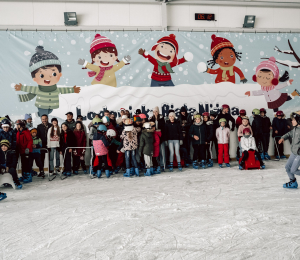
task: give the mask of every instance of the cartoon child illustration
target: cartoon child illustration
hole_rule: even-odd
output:
[[[144,50],[140,48],[138,52],[141,55],[154,65],[154,67],[151,78],[151,87],[168,86],[174,86],[171,77],[171,73],[175,73],[172,68],[183,63],[187,61],[192,61],[193,57],[192,53],[189,52],[185,53],[184,57],[178,60],[177,59],[178,51],[179,47],[174,34],[170,34],[169,36],[165,36],[158,40],[156,44],[152,47],[151,51],[155,51],[155,59]]]
[[[280,109],[277,109],[287,101],[294,99],[295,96],[299,96],[299,91],[295,89],[289,96],[287,93],[281,93],[279,90],[288,86],[292,84],[293,79],[289,79],[289,74],[286,70],[283,76],[279,78],[279,69],[276,64],[276,60],[274,57],[270,57],[269,60],[262,61],[256,68],[256,73],[253,77],[253,81],[257,82],[261,87],[261,89],[256,91],[247,91],[244,95],[253,96],[257,96],[264,95],[266,100],[268,104],[268,108],[274,110],[272,111],[276,112]],[[282,81],[284,83],[278,83]]]
[[[235,66],[236,59],[241,60],[241,53],[235,51],[234,46],[230,41],[222,37],[218,37],[214,34],[210,37],[212,38],[211,49],[211,54],[213,58],[212,60],[208,61],[208,65],[212,65],[211,68],[207,68],[206,72],[210,74],[217,74],[216,78],[215,83],[226,82],[231,82],[235,84],[235,73],[237,73],[240,77],[241,82],[246,83],[247,80],[241,70]],[[219,64],[221,68],[215,69],[211,69],[215,64]]]
[[[90,52],[92,60],[92,63],[89,63],[83,59],[78,59],[78,64],[83,66],[85,68],[92,70],[91,72],[88,72],[89,77],[95,77],[91,84],[102,84],[114,87],[117,87],[117,83],[116,79],[115,72],[121,69],[124,65],[128,65],[131,58],[129,55],[125,56],[122,61],[118,61],[118,54],[117,49],[114,43],[108,38],[99,34],[96,34],[94,39],[91,44],[90,48]],[[115,62],[118,62],[115,66]]]
[[[27,102],[31,100],[36,96],[36,100],[35,105],[38,109],[38,115],[41,116],[44,114],[48,115],[55,109],[59,108],[59,94],[80,93],[80,88],[75,86],[71,87],[58,88],[56,84],[58,83],[62,75],[61,70],[61,63],[56,55],[49,51],[45,51],[43,46],[37,46],[35,50],[36,52],[31,58],[29,65],[29,70],[33,79],[39,86],[23,86],[20,82],[20,84],[15,85],[15,91],[21,91],[28,92],[28,94],[23,94],[19,95],[19,102]]]

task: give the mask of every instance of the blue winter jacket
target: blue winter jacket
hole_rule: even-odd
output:
[[[5,132],[2,128],[0,131],[0,141],[3,140],[7,140],[9,141],[11,146],[10,147],[11,150],[16,150],[16,133],[11,127],[8,132]]]

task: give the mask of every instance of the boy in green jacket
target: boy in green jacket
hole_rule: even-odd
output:
[[[31,58],[29,66],[29,70],[33,79],[39,86],[24,86],[20,83],[15,85],[15,91],[21,91],[28,92],[28,94],[19,95],[19,102],[27,102],[31,100],[36,96],[36,100],[35,105],[38,109],[38,114],[41,118],[42,115],[48,115],[55,109],[59,108],[59,94],[80,93],[80,88],[75,86],[71,87],[57,88],[57,84],[62,76],[61,69],[61,63],[56,55],[48,51],[44,50],[43,46],[36,46],[36,52]]]

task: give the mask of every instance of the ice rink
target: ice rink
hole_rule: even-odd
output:
[[[232,162],[232,168],[219,169],[215,163],[213,168],[203,170],[185,169],[181,173],[175,168],[173,173],[167,172],[150,177],[123,178],[121,173],[110,178],[92,179],[82,173],[78,176],[73,176],[64,180],[57,178],[50,183],[47,179],[41,180],[35,177],[32,183],[24,185],[22,190],[1,187],[0,192],[7,192],[8,198],[0,202],[0,259],[8,260],[25,259],[30,260],[61,259],[65,260],[78,259],[86,260],[93,259],[109,260],[114,259],[126,260],[183,259],[187,260],[196,259],[300,259],[300,190],[288,190],[282,188],[282,184],[288,181],[284,168],[285,160],[278,162],[266,162],[267,170],[239,171],[236,162]]]

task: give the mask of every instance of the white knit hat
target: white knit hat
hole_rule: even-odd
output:
[[[153,108],[153,112],[156,111],[159,113],[159,107],[157,106]]]

